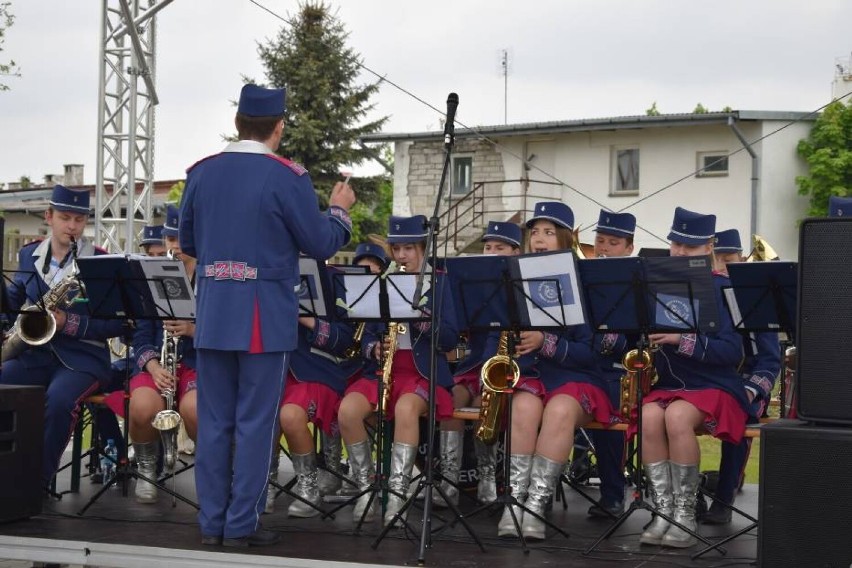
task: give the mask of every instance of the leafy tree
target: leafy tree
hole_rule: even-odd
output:
[[[5,41],[5,31],[14,24],[14,16],[10,11],[11,2],[0,2],[0,52],[3,52],[3,45]],[[0,77],[7,76],[19,76],[19,71],[17,66],[12,59],[7,63],[0,62]],[[0,92],[9,90],[9,86],[0,81]]]
[[[311,174],[321,205],[326,206],[329,192],[335,181],[340,180],[340,166],[356,166],[372,158],[377,149],[361,147],[358,143],[359,137],[380,131],[387,118],[367,119],[376,106],[369,100],[378,92],[380,82],[359,85],[360,55],[347,45],[348,33],[338,17],[324,1],[308,0],[300,5],[297,13],[288,17],[289,24],[282,27],[276,37],[258,45],[258,52],[265,69],[266,82],[270,87],[287,88],[284,135],[278,153],[304,165]],[[352,180],[359,200],[352,214],[356,224],[356,235],[385,230],[380,214],[390,203],[385,185],[389,180],[383,177]]]
[[[20,187],[23,189],[28,189],[28,188],[32,187],[32,183],[31,178],[25,175],[19,178]]]
[[[185,186],[185,181],[179,181],[171,186],[167,195],[166,199],[166,203],[172,203],[170,204],[180,205]]]
[[[810,208],[808,212],[809,216],[826,216],[829,197],[835,195],[844,197],[852,195],[852,104],[847,105],[840,101],[834,101],[828,105],[814,123],[808,138],[800,140],[797,150],[809,165],[809,174],[795,178],[801,195],[810,195]]]
[[[661,115],[661,114],[657,107],[657,103],[655,100],[652,105],[645,111],[646,116],[657,116]]]
[[[704,107],[702,103],[698,102],[696,106],[692,112],[694,113],[692,114],[704,114],[709,113],[709,110],[705,107]]]
[[[734,112],[731,106],[727,105],[724,107],[723,107],[721,112],[728,113]]]

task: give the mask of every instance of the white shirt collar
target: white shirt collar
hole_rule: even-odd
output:
[[[239,140],[228,144],[223,150],[223,152],[234,153],[270,154],[274,152],[266,145],[264,143],[253,140]]]

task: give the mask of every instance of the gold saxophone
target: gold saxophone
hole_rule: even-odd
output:
[[[356,327],[353,337],[353,342],[344,353],[344,358],[349,359],[353,359],[361,355],[361,345],[366,323],[361,321]]]
[[[643,396],[647,394],[659,378],[653,364],[653,352],[650,348],[642,351],[641,361],[638,348],[625,353],[622,363],[625,370],[620,383],[620,414],[625,421],[630,419],[632,411],[636,406],[638,401],[638,389],[641,388]]]
[[[387,408],[390,402],[393,383],[392,371],[394,355],[398,347],[398,334],[405,334],[407,330],[405,325],[397,322],[390,322],[388,325],[387,336],[386,334],[388,346],[383,355],[382,377],[383,395],[380,404],[382,415],[386,414]],[[400,267],[400,272],[405,272],[405,267]]]
[[[80,284],[75,274],[68,274],[44,294],[41,301],[36,304],[28,304],[23,307],[22,312],[18,316],[12,329],[5,338],[2,349],[2,362],[15,358],[30,347],[43,345],[51,341],[57,330],[56,317],[50,312],[54,310],[63,309],[70,305],[72,295],[80,290]]]
[[[772,246],[762,237],[760,235],[754,234],[752,238],[753,242],[753,247],[745,262],[756,262],[777,260],[780,258]]]
[[[500,335],[497,353],[483,364],[480,375],[482,394],[478,426],[475,435],[482,442],[487,445],[492,445],[496,443],[502,427],[506,397],[505,393],[507,389],[512,388],[520,377],[520,370],[516,361],[509,356],[508,343],[509,332],[503,331]]]

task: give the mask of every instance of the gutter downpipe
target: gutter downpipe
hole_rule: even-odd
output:
[[[749,154],[751,158],[751,205],[750,232],[753,237],[757,232],[757,210],[759,175],[759,157],[754,151],[751,145],[745,138],[743,134],[737,126],[734,118],[729,115],[727,124]]]

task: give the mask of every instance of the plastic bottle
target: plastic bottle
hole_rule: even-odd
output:
[[[105,455],[101,457],[100,463],[103,476],[103,483],[107,483],[112,479],[115,474],[116,465],[118,461],[118,455],[117,448],[113,439],[108,439],[104,451]]]

